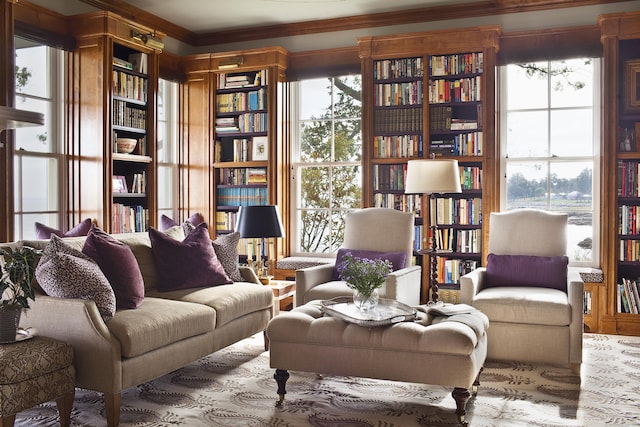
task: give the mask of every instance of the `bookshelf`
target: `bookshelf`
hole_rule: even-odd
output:
[[[111,233],[122,233],[146,231],[149,225],[149,186],[148,179],[152,175],[153,153],[149,151],[147,134],[149,126],[148,117],[149,100],[153,98],[149,96],[148,54],[114,42],[113,47],[111,109],[111,152],[112,170],[111,191],[112,195],[111,216]],[[127,141],[134,146],[123,144],[122,141]]]
[[[640,177],[640,83],[636,76],[640,73],[640,12],[600,16],[599,22],[604,48],[604,115],[603,124],[604,130],[603,153],[606,160],[603,173],[603,188],[611,188],[617,191],[605,192],[604,208],[603,235],[609,237],[603,241],[604,248],[609,248],[603,259],[606,287],[606,303],[600,318],[601,332],[628,335],[640,335],[640,257],[640,193],[638,189]]]
[[[494,174],[494,118],[482,111],[494,111],[495,67],[500,28],[492,26],[449,31],[429,32],[358,38],[363,78],[363,194],[365,206],[387,207],[415,213],[415,246],[416,252],[430,246],[429,224],[437,224],[438,247],[448,249],[446,255],[436,255],[439,288],[454,299],[459,286],[458,276],[482,264],[487,226],[482,220],[498,202]],[[463,193],[437,195],[434,202],[438,204],[438,218],[433,217],[434,208],[428,198],[418,195],[404,195],[407,160],[433,157],[458,159]],[[423,268],[422,301],[429,301],[429,268]],[[430,255],[416,255],[416,261],[426,267],[431,263]]]

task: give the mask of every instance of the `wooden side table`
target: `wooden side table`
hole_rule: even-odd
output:
[[[288,310],[292,309],[294,305],[296,286],[296,282],[287,280],[271,280],[269,285],[273,291],[274,299],[274,304],[273,315],[275,316],[279,314],[280,310]]]

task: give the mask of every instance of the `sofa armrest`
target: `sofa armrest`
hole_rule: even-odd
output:
[[[296,306],[300,306],[304,304],[304,295],[312,288],[320,284],[330,282],[332,277],[334,266],[333,264],[328,264],[324,265],[320,265],[296,270],[296,294],[295,298],[296,302]]]
[[[387,279],[383,285],[383,291],[386,298],[393,299],[411,306],[416,306],[420,304],[421,288],[421,281],[422,269],[420,265],[415,265],[391,272],[387,277]]]
[[[111,334],[101,316],[94,302],[80,299],[69,299],[59,298],[38,294],[35,300],[30,304],[31,308],[25,311],[21,319],[21,327],[34,327],[38,335],[50,337],[70,344],[74,351],[74,364],[76,371],[76,386],[102,392],[111,393],[120,392],[122,383],[121,360],[121,347],[119,341]]]
[[[578,271],[569,267],[567,278],[567,294],[572,314],[570,328],[570,347],[569,362],[572,364],[580,364],[582,361],[582,342],[584,326],[584,283]]]
[[[479,267],[474,270],[464,275],[460,279],[460,303],[472,305],[475,295],[484,287],[486,275],[486,267]]]

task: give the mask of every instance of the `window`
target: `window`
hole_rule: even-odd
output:
[[[501,168],[503,172],[501,186],[501,209],[537,208],[569,214],[568,246],[567,251],[571,265],[598,266],[598,246],[599,164],[598,160],[599,138],[599,60],[588,58],[507,65],[500,68],[501,84]]]
[[[35,221],[40,222],[55,228],[62,228],[63,219],[62,211],[65,183],[63,179],[63,120],[62,113],[63,95],[63,51],[37,44],[16,36],[16,97],[15,102],[16,108],[44,113],[45,125],[16,129],[13,156],[14,178],[14,239],[35,239]]]
[[[178,218],[178,165],[177,161],[178,133],[178,83],[160,79],[158,90],[158,107],[157,150],[157,183],[158,205],[158,218],[163,214],[171,218]]]
[[[294,211],[292,233],[292,252],[299,254],[331,254],[336,252],[343,240],[344,216],[346,212],[361,207],[362,184],[361,173],[361,76],[343,76],[308,80],[292,83],[293,136],[292,206]]]

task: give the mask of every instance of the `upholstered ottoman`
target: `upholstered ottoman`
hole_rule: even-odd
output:
[[[467,316],[472,322],[454,321],[454,317],[432,317],[420,311],[416,320],[397,323],[387,326],[365,327],[323,314],[321,301],[312,301],[289,312],[282,313],[271,320],[267,328],[270,356],[270,366],[277,369],[274,377],[278,383],[279,405],[284,401],[286,382],[289,376],[287,370],[301,371],[332,375],[364,377],[453,387],[452,395],[456,403],[456,413],[461,424],[465,424],[465,407],[471,393],[469,389],[476,391],[479,384],[478,378],[487,354],[487,340],[486,331],[488,321],[482,313],[475,311]]]
[[[61,426],[69,426],[70,416],[75,394],[75,371],[73,365],[73,350],[70,345],[50,338],[37,336],[31,339],[20,342],[0,345],[0,414],[2,421],[2,427],[13,426],[16,414],[35,405],[52,400],[56,400]]]

